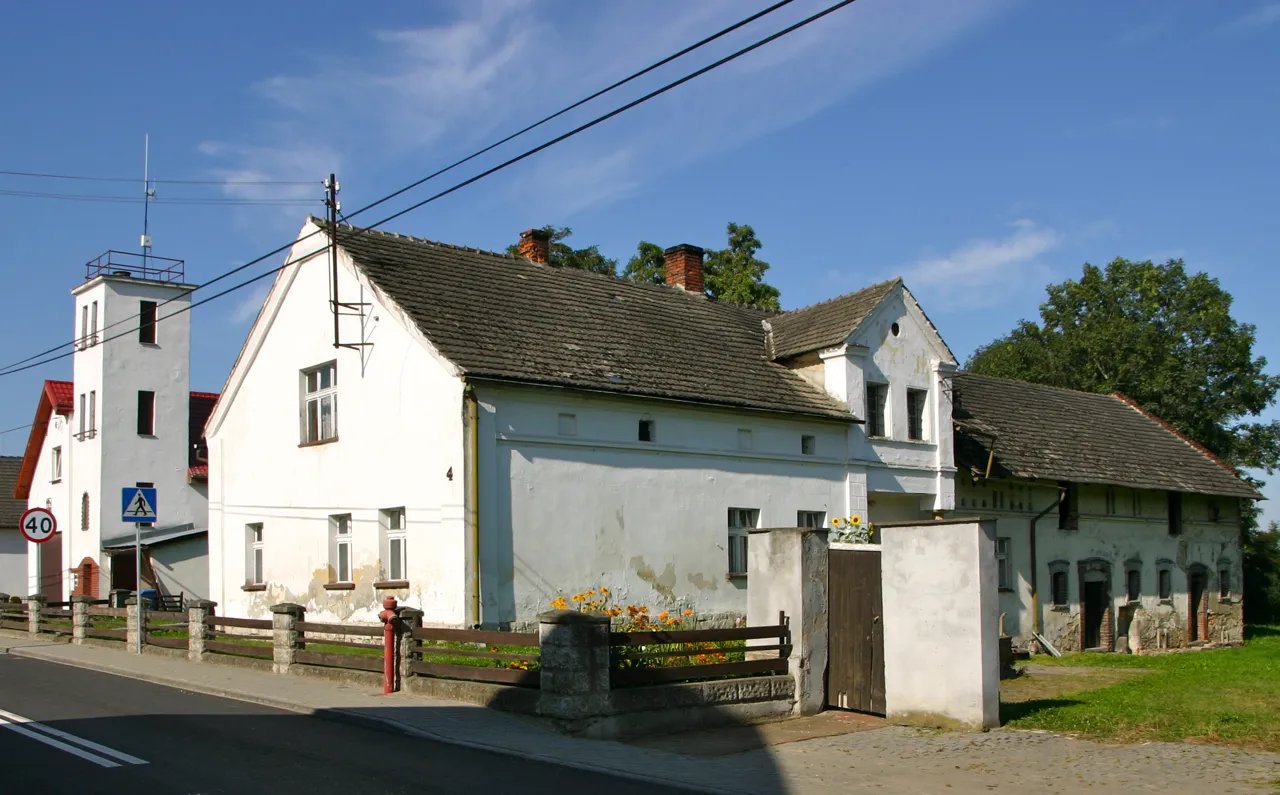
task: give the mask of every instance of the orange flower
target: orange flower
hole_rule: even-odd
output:
[[[668,618],[669,613],[665,611],[661,613],[656,617],[660,620],[664,620]]]
[[[608,595],[610,590],[606,587],[601,587],[600,591],[602,595]]]
[[[694,612],[690,609],[684,611],[684,616],[691,616]]]

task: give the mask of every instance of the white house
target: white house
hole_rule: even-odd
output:
[[[262,616],[274,602],[298,602],[319,616],[370,621],[385,594],[422,609],[431,624],[500,626],[526,622],[558,596],[603,585],[622,601],[692,608],[704,616],[739,616],[745,612],[747,527],[824,525],[834,516],[860,515],[874,522],[920,519],[954,511],[992,512],[981,503],[996,480],[1011,490],[1049,477],[1032,469],[984,470],[975,481],[970,460],[952,448],[982,423],[954,426],[952,397],[964,393],[973,417],[984,417],[988,391],[962,388],[954,357],[901,279],[792,312],[767,312],[711,300],[703,291],[702,250],[684,244],[667,250],[666,285],[639,284],[548,264],[546,235],[526,231],[519,258],[342,225],[332,252],[323,220],[310,219],[273,285],[208,423],[212,596],[227,614]],[[1207,459],[1149,418],[1125,407],[1147,429],[1177,442],[1163,451],[1182,459]],[[1214,464],[1229,485],[1179,482],[1182,491],[1255,495]],[[1024,534],[1002,545],[1015,568],[1009,582],[1027,580]],[[1049,564],[1078,565],[1074,549],[1040,555],[1042,593],[1050,581]],[[1033,623],[1011,604],[1021,639],[1028,637]],[[1027,410],[1057,412],[1051,401]]]
[[[0,594],[24,595],[27,585],[27,543],[19,531],[19,521],[26,508],[26,502],[12,498],[21,464],[21,457],[0,456]]]
[[[127,256],[114,251],[88,264],[86,281],[72,290],[78,322],[72,381],[45,382],[13,495],[30,505],[50,508],[58,522],[58,539],[31,546],[27,558],[28,592],[60,598],[82,593],[104,599],[109,588],[136,588],[134,525],[121,520],[122,488],[146,485],[157,489],[157,523],[143,526],[144,559],[143,584],[164,593],[199,598],[207,596],[207,489],[200,430],[218,395],[189,391],[190,313],[178,311],[190,303],[180,261],[151,257],[122,265]]]

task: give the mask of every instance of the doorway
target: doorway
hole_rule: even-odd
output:
[[[869,550],[830,550],[828,569],[828,629],[829,655],[826,686],[828,706],[881,715],[885,714],[884,648],[882,593],[881,552]]]
[[[1201,570],[1195,570],[1190,573],[1188,580],[1189,602],[1189,611],[1187,624],[1188,642],[1194,642],[1204,640],[1201,636],[1199,616],[1208,609],[1205,603],[1207,579],[1205,572]]]
[[[1102,646],[1102,630],[1107,606],[1106,583],[1099,581],[1086,581],[1084,585],[1084,649],[1092,649]]]
[[[39,580],[36,592],[43,596],[50,602],[62,601],[63,595],[62,532],[57,532],[53,537],[35,546],[38,559]]]

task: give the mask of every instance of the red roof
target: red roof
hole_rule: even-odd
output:
[[[188,468],[188,482],[195,480],[208,480],[208,464],[199,464]]]
[[[44,389],[56,411],[64,416],[72,412],[74,404],[74,386],[72,382],[51,380],[46,380]]]

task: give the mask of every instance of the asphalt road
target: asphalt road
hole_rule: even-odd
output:
[[[0,793],[7,795],[87,795],[91,793],[144,793],[154,795],[272,794],[421,795],[428,793],[607,793],[611,795],[675,795],[683,790],[440,743],[226,699],[222,699],[82,669],[0,654]]]

